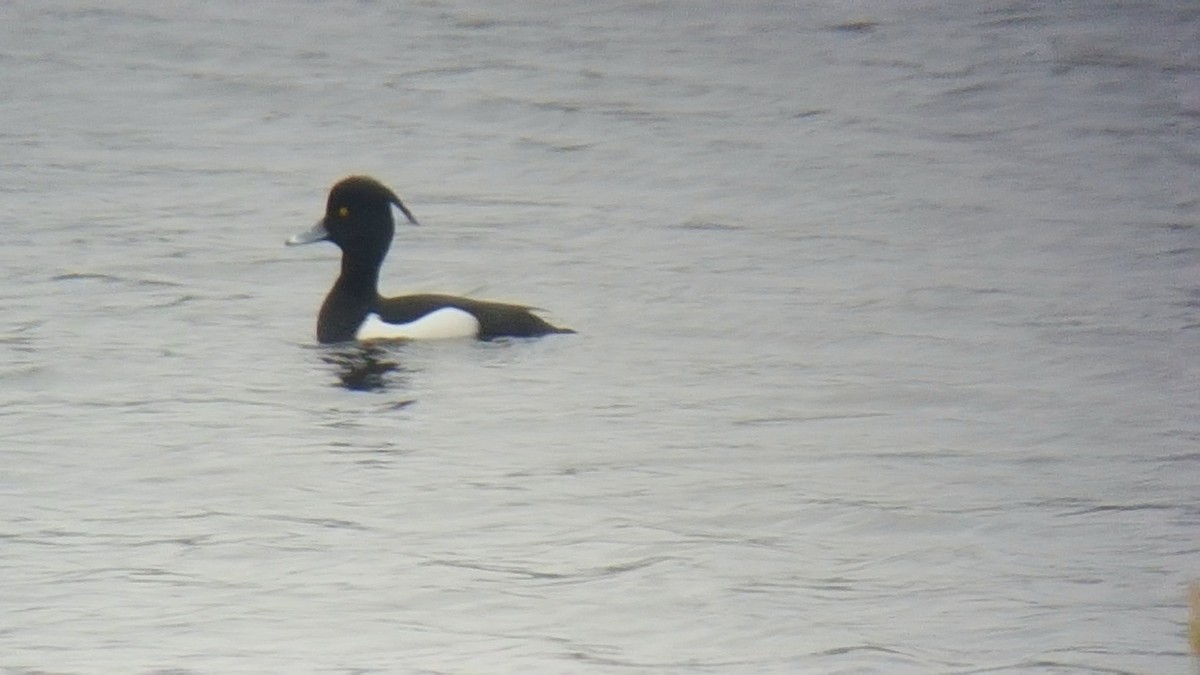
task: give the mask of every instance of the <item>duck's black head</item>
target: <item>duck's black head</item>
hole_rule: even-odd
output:
[[[294,236],[287,241],[290,246],[321,241],[331,241],[340,247],[345,255],[373,262],[380,261],[387,252],[394,234],[394,221],[390,206],[395,205],[414,224],[418,224],[415,218],[394,192],[375,179],[365,176],[352,176],[339,181],[330,189],[325,214],[309,231]]]

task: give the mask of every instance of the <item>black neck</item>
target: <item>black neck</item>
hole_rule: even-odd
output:
[[[318,342],[331,343],[354,340],[358,329],[370,312],[374,311],[378,303],[377,283],[379,272],[379,263],[369,264],[351,262],[344,254],[341,273],[323,303],[318,320]]]
[[[345,293],[357,296],[373,298],[377,295],[378,278],[382,260],[363,260],[358,256],[343,255],[340,274],[333,287]]]

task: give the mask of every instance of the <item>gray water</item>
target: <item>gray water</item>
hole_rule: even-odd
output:
[[[0,672],[855,673],[1197,673],[1187,649],[1185,588],[1200,572],[1200,6],[1190,0],[1083,2],[589,2],[0,3],[0,616]],[[284,248],[283,239],[320,216],[328,186],[348,173],[371,173],[398,191],[423,224],[401,228],[382,277],[385,292],[440,291],[535,304],[579,335],[487,344],[453,341],[367,348],[314,346],[315,312],[337,268],[335,247]]]

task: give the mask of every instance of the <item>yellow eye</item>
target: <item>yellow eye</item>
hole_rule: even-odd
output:
[[[349,208],[344,206],[339,208],[338,212],[338,216],[344,218],[348,216],[349,212]]]

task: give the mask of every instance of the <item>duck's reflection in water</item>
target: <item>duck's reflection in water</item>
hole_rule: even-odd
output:
[[[334,367],[337,378],[336,385],[352,391],[378,392],[407,387],[411,371],[398,361],[403,352],[400,344],[378,343],[356,343],[331,346],[322,350],[321,360]]]

